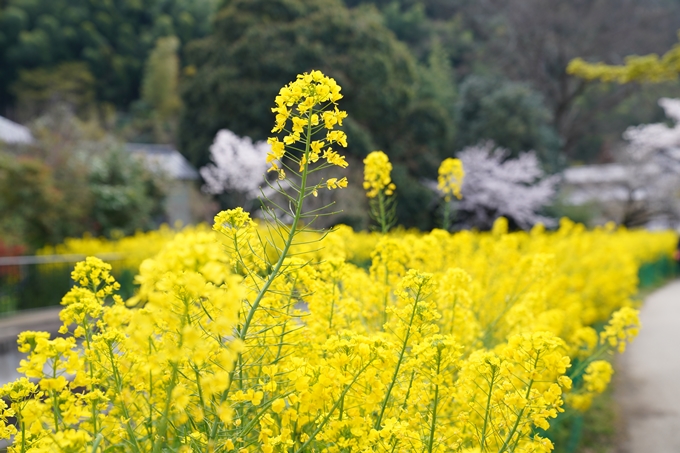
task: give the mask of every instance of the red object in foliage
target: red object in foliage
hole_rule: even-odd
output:
[[[0,257],[19,256],[23,255],[26,249],[24,246],[18,245],[8,245],[1,241],[0,242]],[[20,269],[18,265],[12,265],[10,266],[0,266],[0,278],[18,279],[20,276]]]

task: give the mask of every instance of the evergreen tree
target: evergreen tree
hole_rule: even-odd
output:
[[[509,81],[494,77],[471,76],[462,84],[456,108],[460,132],[457,139],[457,148],[476,145],[483,141],[492,140],[499,146],[508,150],[516,157],[520,151],[535,150],[543,164],[552,171],[558,170],[559,164],[558,152],[559,148],[559,141],[555,132],[551,125],[551,116],[540,95],[524,84]]]
[[[179,63],[177,52],[179,45],[179,40],[173,36],[159,38],[146,63],[142,85],[142,99],[154,108],[160,117],[164,119],[177,113],[181,105],[177,88],[178,83]]]
[[[130,102],[138,98],[144,63],[159,37],[176,35],[184,46],[189,40],[209,34],[212,16],[217,0],[147,0],[143,2],[136,0],[99,1],[81,0],[8,0],[0,4],[0,111],[15,103],[15,95],[11,90],[22,71],[50,70],[65,62],[79,62],[87,64],[87,71],[93,76],[96,99],[126,108]]]
[[[420,65],[406,46],[385,25],[382,16],[373,6],[349,9],[339,0],[229,0],[216,16],[215,30],[212,35],[191,45],[187,50],[188,65],[182,92],[184,107],[179,126],[179,148],[195,166],[208,164],[210,143],[219,129],[227,129],[257,141],[267,139],[274,118],[270,110],[278,89],[301,72],[318,69],[335,78],[343,88],[343,103],[350,115],[345,124],[349,144],[348,153],[360,159],[379,148],[389,154],[404,190],[399,192],[401,220],[407,224],[427,227],[417,182],[422,175],[435,171],[442,155],[451,148],[455,125],[452,116],[452,97],[455,93],[450,69],[433,56],[432,64]]]
[[[173,141],[177,117],[181,104],[178,91],[179,69],[179,60],[177,52],[180,43],[177,37],[169,36],[170,37],[159,38],[146,63],[142,83],[142,100],[150,121],[155,141],[167,143]]]

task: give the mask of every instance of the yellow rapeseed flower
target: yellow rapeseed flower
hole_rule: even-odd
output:
[[[446,158],[441,164],[438,171],[438,189],[444,196],[446,201],[450,201],[452,196],[454,196],[459,199],[461,198],[461,190],[463,179],[465,175],[462,163],[459,159],[453,158]]]
[[[269,137],[268,142],[273,147],[267,158],[267,162],[272,164],[270,170],[279,172],[279,179],[285,179],[285,172],[274,160],[283,160],[288,146],[291,151],[293,146],[302,141],[302,149],[308,143],[308,150],[301,151],[299,145],[296,151],[287,155],[299,165],[299,172],[303,172],[309,164],[317,162],[325,145],[336,143],[343,147],[347,147],[346,133],[335,129],[336,125],[342,125],[342,120],[347,116],[346,112],[339,110],[336,104],[342,97],[341,88],[334,80],[315,70],[298,76],[296,80],[281,88],[275,99],[276,106],[272,109],[276,118],[272,132],[285,134],[281,140],[277,137]],[[333,158],[327,158],[327,164],[347,167],[347,162],[329,147],[325,154]],[[321,120],[327,132],[323,140],[312,140],[312,136],[318,131],[314,128],[319,125]]]
[[[388,156],[382,151],[372,151],[363,161],[365,165],[364,172],[364,181],[363,186],[366,191],[369,198],[376,198],[380,192],[384,191],[386,195],[391,195],[397,187],[392,183],[391,178],[392,165],[389,160]]]

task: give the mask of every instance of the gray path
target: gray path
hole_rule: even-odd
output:
[[[638,337],[620,358],[617,366],[619,374],[616,397],[620,405],[624,435],[619,449],[620,453],[680,453],[680,281],[675,281],[651,294],[646,300],[641,312],[642,329]]]
[[[61,307],[49,308],[26,312],[6,318],[0,319],[0,386],[19,377],[16,369],[19,365],[20,360],[27,355],[17,352],[17,337],[19,333],[28,330],[46,331],[56,335],[61,323],[58,316]]]

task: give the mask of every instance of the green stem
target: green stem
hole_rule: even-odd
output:
[[[111,343],[108,343],[108,357],[111,364],[114,381],[117,391],[117,395],[123,395],[123,390],[122,379],[118,371],[115,361],[113,347]],[[126,428],[128,435],[136,448],[136,451],[141,451],[136,438],[134,431],[131,426],[130,421],[131,418],[125,403],[121,398],[121,406],[124,416],[127,421]]]
[[[450,335],[453,335],[455,330],[455,323],[456,313],[455,311],[457,307],[458,298],[457,294],[455,297],[454,295],[454,300],[451,309],[451,315],[452,319],[451,320],[450,331]]]
[[[275,364],[279,362],[282,353],[286,331],[287,326],[290,315],[290,311],[292,304],[292,294],[293,293],[289,294],[286,309],[286,317],[283,323],[282,327],[282,331],[279,342],[276,356],[273,362]],[[294,284],[294,286],[297,282],[297,279]]]
[[[491,398],[493,391],[494,382],[496,377],[496,368],[492,366],[492,371],[491,378],[489,384],[489,391],[487,397],[487,401],[486,405],[484,421],[481,434],[480,441],[481,452],[486,451],[486,433],[489,421],[490,413]]]
[[[407,407],[408,401],[414,380],[416,371],[417,370],[413,369],[411,375],[402,406],[402,411],[405,411]],[[393,434],[390,440],[392,446],[391,453],[394,453],[399,443],[399,439]]]
[[[169,384],[167,390],[165,405],[163,412],[163,417],[159,426],[158,431],[158,438],[160,442],[155,445],[154,452],[160,452],[162,446],[164,442],[167,442],[166,436],[170,407],[172,400],[172,392],[176,384],[178,371],[176,366],[177,365],[173,364],[173,370]]]
[[[98,433],[95,437],[95,441],[94,441],[92,449],[92,453],[96,453],[99,446],[103,439],[103,437],[101,433]]]
[[[439,385],[435,384],[434,400],[433,404],[432,423],[431,421],[430,435],[428,448],[428,452],[432,453],[434,444],[434,438],[436,426],[437,410],[438,403]],[[436,376],[438,376],[440,372],[441,358],[441,350],[438,350],[437,363],[437,372]]]
[[[23,422],[23,417],[20,416],[19,419],[20,419],[22,436],[21,451],[21,453],[25,453],[26,451],[26,438],[25,434],[26,430],[26,425],[24,421]]]
[[[310,112],[308,119],[308,132],[306,140],[305,155],[305,165],[301,177],[301,182],[297,200],[295,213],[288,237],[285,243],[278,260],[271,272],[269,277],[260,290],[247,315],[243,326],[239,334],[239,338],[244,341],[250,325],[262,299],[273,282],[276,277],[277,277],[294,239],[298,224],[301,218],[303,202],[305,195],[307,182],[309,159],[308,159],[311,141],[311,120],[312,112]]]
[[[384,281],[385,291],[383,303],[384,307],[383,308],[383,322],[382,329],[385,330],[384,326],[387,322],[387,308],[388,300],[390,295],[389,280],[389,269],[387,263],[385,263],[385,277]]]
[[[59,431],[58,421],[59,409],[56,391],[52,390],[51,392],[53,405],[53,414],[55,426],[55,432]],[[52,378],[56,380],[58,358],[55,358],[53,364],[53,369]]]
[[[379,205],[379,220],[381,228],[381,232],[384,234],[388,232],[388,226],[386,216],[385,204],[384,195],[381,190],[378,195]]]
[[[93,433],[96,437],[99,433],[97,421],[97,414],[96,401],[93,400],[91,403],[92,418],[93,428]],[[83,324],[86,332],[86,341],[88,350],[92,350],[91,341],[92,336],[92,332],[90,327],[90,323],[85,319]],[[94,382],[94,368],[91,362],[86,357],[86,361],[89,372],[90,378],[89,390],[93,391],[95,387],[91,384]]]
[[[197,366],[194,365],[192,368],[193,368],[195,375],[196,379],[196,383],[198,391],[199,399],[203,413],[205,414],[206,412],[206,407],[204,398],[202,388],[200,381],[200,374]],[[204,424],[208,422],[204,421],[203,421]]]
[[[329,319],[329,329],[328,335],[331,335],[332,331],[332,327],[334,314],[335,302],[335,294],[337,282],[335,279],[333,282],[333,289],[331,297],[331,307]]]
[[[305,150],[305,162],[301,177],[301,181],[296,202],[296,208],[292,224],[290,228],[288,237],[281,251],[280,255],[269,276],[263,285],[250,308],[243,325],[241,329],[238,333],[238,337],[245,343],[247,333],[253,318],[264,296],[273,282],[278,276],[289,250],[292,245],[302,213],[302,208],[307,186],[307,182],[309,161],[309,155],[311,143],[311,118],[314,110],[309,112]],[[230,378],[227,388],[222,396],[221,401],[225,401],[227,399],[236,369],[230,373]],[[211,438],[215,437],[218,425],[216,420],[211,429]],[[242,369],[242,353],[239,353],[236,362]],[[239,371],[238,375],[242,375],[242,371]]]
[[[596,359],[600,357],[600,356],[609,349],[606,345],[601,345],[596,352],[585,360],[580,363],[569,375],[569,379],[574,379],[580,375],[587,367],[591,363]]]
[[[508,434],[501,448],[497,453],[504,453],[508,448],[509,444],[517,429],[522,418],[525,408],[522,408],[519,413],[511,431]],[[529,383],[525,396],[525,399],[528,401],[534,381],[532,378]],[[533,370],[535,370],[539,360],[540,355],[540,351],[538,351],[536,357],[534,364]]]
[[[339,409],[339,419],[341,422],[343,418],[344,406],[344,394],[341,398],[341,403]]]
[[[409,398],[413,383],[416,371],[417,370],[413,369],[412,372],[404,399],[404,401],[402,405],[402,409],[406,411],[408,399]]]
[[[149,373],[149,393],[148,398],[149,416],[147,426],[148,434],[151,444],[151,451],[155,451],[155,439],[153,433],[153,414],[154,410],[152,402],[153,400],[153,372],[150,368]],[[154,349],[153,345],[153,341],[151,337],[149,337],[149,355],[151,356]]]
[[[445,203],[443,209],[442,229],[443,229],[448,232],[450,228],[450,215],[451,213],[450,202],[445,199]]]
[[[382,420],[392,391],[397,381],[399,370],[404,358],[410,336],[412,324],[416,314],[420,293],[420,289],[414,300],[413,308],[400,353],[399,357],[392,379],[388,388],[384,399],[382,403],[380,412],[373,429],[380,430]]]

